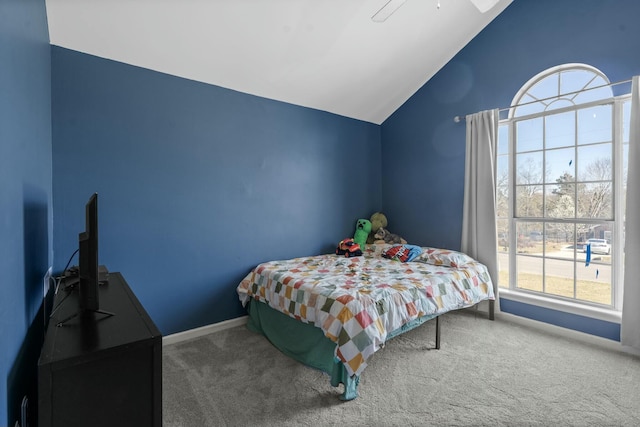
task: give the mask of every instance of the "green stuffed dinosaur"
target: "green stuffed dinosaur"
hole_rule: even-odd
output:
[[[355,234],[353,239],[355,243],[359,244],[362,249],[364,249],[367,239],[371,230],[371,222],[366,219],[358,219],[356,226]]]

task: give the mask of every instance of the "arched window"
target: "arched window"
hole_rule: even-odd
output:
[[[515,96],[507,119],[500,122],[497,168],[497,200],[499,243],[500,285],[523,295],[537,295],[558,302],[580,303],[586,306],[620,309],[621,303],[615,279],[619,277],[617,257],[622,253],[623,218],[621,212],[624,201],[626,153],[630,101],[628,95],[615,96],[607,76],[596,68],[585,64],[564,64],[541,72],[525,83]]]
[[[608,78],[601,72],[595,68],[584,64],[566,64],[546,70],[529,80],[520,90],[514,98],[511,105],[517,106],[510,110],[510,118],[521,116],[588,103],[592,101],[613,98],[613,93]]]

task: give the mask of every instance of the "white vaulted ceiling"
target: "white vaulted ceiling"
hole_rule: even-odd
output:
[[[373,123],[380,124],[414,93],[490,22],[510,4],[512,0],[408,0],[383,23],[372,22],[371,18],[389,0],[46,0],[51,44],[165,73],[268,98],[317,109]]]

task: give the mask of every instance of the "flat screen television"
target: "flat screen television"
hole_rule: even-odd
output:
[[[85,230],[79,234],[79,260],[77,269],[73,267],[65,272],[66,281],[65,288],[71,292],[77,292],[78,298],[78,311],[58,322],[57,326],[62,326],[68,321],[80,315],[84,319],[89,319],[86,315],[93,313],[100,313],[111,317],[115,314],[100,309],[99,297],[100,285],[107,282],[106,276],[108,272],[104,266],[99,266],[98,259],[98,194],[94,193],[86,204],[85,209]]]
[[[85,231],[79,234],[79,263],[78,267],[79,277],[79,308],[81,312],[87,311],[91,311],[95,312],[99,311],[99,275],[98,252],[98,194],[94,193],[90,198],[85,207],[85,216],[86,220]]]

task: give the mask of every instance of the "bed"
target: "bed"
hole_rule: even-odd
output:
[[[374,353],[390,339],[414,328],[431,319],[436,319],[436,348],[440,343],[438,316],[449,311],[473,306],[484,300],[490,300],[490,316],[492,320],[494,295],[492,282],[487,269],[483,264],[460,252],[436,248],[407,245],[374,244],[366,246],[362,256],[350,257],[331,254],[265,262],[253,268],[237,287],[238,297],[249,313],[248,329],[263,334],[282,352],[307,365],[327,373],[333,386],[344,384],[343,401],[357,398],[357,389],[360,377]]]

